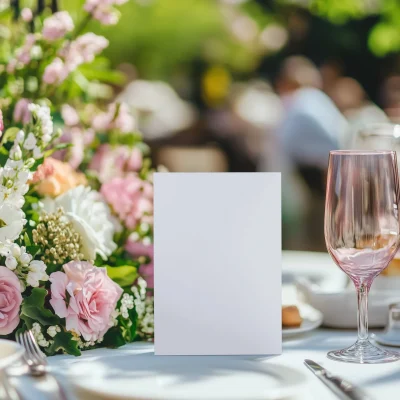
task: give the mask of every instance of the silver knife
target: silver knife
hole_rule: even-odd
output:
[[[307,367],[330,389],[342,400],[371,400],[373,399],[362,391],[362,390],[351,383],[339,377],[332,374],[317,363],[311,360],[307,359],[303,361]]]

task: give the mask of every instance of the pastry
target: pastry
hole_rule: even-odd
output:
[[[302,321],[298,307],[294,306],[283,306],[282,309],[282,326],[285,327],[298,327],[301,325]]]
[[[384,269],[381,273],[381,275],[386,276],[400,276],[400,259],[398,258],[394,258],[389,264],[387,268]]]

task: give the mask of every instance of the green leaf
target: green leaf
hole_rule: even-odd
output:
[[[43,164],[44,160],[44,157],[41,158],[36,160],[32,168],[31,169],[32,172],[36,171],[38,167],[42,164]]]
[[[109,277],[115,282],[122,287],[132,285],[138,276],[136,267],[128,265],[125,265],[116,267],[107,266],[107,272]]]
[[[3,140],[2,138],[3,143],[5,143],[9,141],[12,142],[15,140],[17,134],[20,130],[20,129],[16,127],[12,127],[8,129],[7,129],[3,136]]]
[[[38,254],[42,247],[34,245],[30,245],[26,247],[27,251],[33,258]]]
[[[37,197],[32,196],[28,195],[25,195],[25,200],[26,204],[27,202],[32,204],[37,203],[39,202],[39,198]]]
[[[45,350],[48,355],[52,355],[57,353],[61,351],[68,354],[76,356],[80,356],[81,354],[80,350],[78,346],[78,342],[70,332],[62,331],[58,333],[54,338],[54,342],[47,348]]]
[[[93,80],[111,84],[120,85],[124,84],[126,81],[126,76],[122,72],[114,70],[101,69],[93,68],[93,65],[89,64],[90,65],[82,65],[79,69],[82,74],[90,81],[94,81]]]
[[[71,143],[59,143],[51,149],[47,150],[44,155],[45,158],[50,156],[55,152],[59,150],[62,150],[68,148],[73,147],[73,144]]]
[[[110,328],[104,336],[102,344],[107,347],[109,347],[114,348],[123,346],[126,342],[122,334],[121,329],[118,325],[114,327]]]
[[[4,166],[6,163],[9,157],[9,153],[6,148],[2,147],[0,149],[0,166]]]
[[[132,324],[129,329],[130,333],[130,340],[131,342],[135,340],[137,332],[138,318],[137,312],[136,311],[136,307],[135,307],[132,309],[128,310],[129,318],[131,320]]]
[[[30,239],[26,231],[24,235],[24,240],[25,246],[32,246],[31,240]]]
[[[45,298],[47,294],[47,290],[42,288],[33,288],[31,295],[24,299],[21,309],[21,319],[25,316],[35,321],[39,322],[42,326],[52,325],[56,325],[60,323],[59,317],[54,314],[51,310],[45,307]]]

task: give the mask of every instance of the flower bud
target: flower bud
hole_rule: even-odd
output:
[[[25,137],[25,133],[21,130],[17,133],[15,140],[16,143],[21,143],[23,142]]]
[[[28,169],[32,168],[35,163],[35,159],[33,158],[28,158],[30,159],[26,160],[25,165]]]
[[[13,159],[17,161],[21,159],[22,157],[22,151],[19,145],[14,145],[10,151],[10,154]]]
[[[12,245],[11,243],[10,249],[11,255],[16,258],[18,257],[19,258],[21,254],[21,250],[19,246],[17,244],[13,243]]]
[[[7,256],[6,259],[5,263],[7,268],[11,270],[13,270],[17,267],[18,263],[16,259],[12,256]]]

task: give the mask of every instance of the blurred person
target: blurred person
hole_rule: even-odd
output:
[[[381,92],[381,97],[384,110],[391,121],[396,122],[400,120],[400,75],[392,75],[385,79],[382,85]]]
[[[388,118],[384,111],[375,104],[369,100],[365,91],[359,82],[352,78],[348,77],[344,77],[338,79],[331,91],[331,97],[339,109],[347,119],[349,123],[348,130],[341,143],[342,147],[347,148],[356,148],[360,146],[360,132],[366,128],[371,124],[377,123],[388,122]]]
[[[366,94],[359,82],[352,78],[348,77],[337,78],[334,85],[330,89],[329,95],[338,108],[345,116],[357,111],[363,104],[366,100]]]
[[[334,89],[335,85],[338,80],[343,74],[343,67],[341,62],[336,60],[328,60],[323,63],[320,67],[320,72],[322,80],[322,87],[324,92],[330,96],[331,90]]]
[[[325,185],[325,179],[328,162],[329,150],[339,149],[341,140],[345,133],[347,125],[346,120],[330,98],[322,90],[322,77],[315,65],[305,57],[297,56],[291,56],[284,61],[276,82],[276,90],[281,97],[285,108],[283,120],[276,130],[276,135],[280,148],[279,155],[281,166],[283,185],[283,204],[284,212],[290,215],[293,221],[297,221],[300,226],[297,239],[306,239],[305,243],[295,243],[296,247],[304,247],[309,250],[322,250],[326,247],[324,243],[323,224]],[[301,176],[308,190],[305,194],[301,182],[296,177]],[[290,221],[286,230],[291,230],[293,225]]]
[[[281,146],[281,155],[289,165],[300,172],[312,190],[325,191],[324,174],[326,170],[329,151],[339,148],[347,126],[346,120],[330,98],[322,90],[322,77],[315,65],[305,57],[293,56],[285,60],[277,80],[276,88],[283,101],[285,112],[283,120],[276,133]]]

